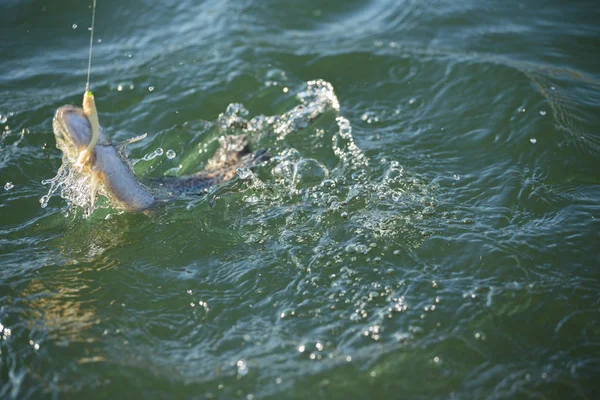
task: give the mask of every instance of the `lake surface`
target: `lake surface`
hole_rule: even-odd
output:
[[[186,175],[202,169],[222,135],[250,134],[252,148],[269,150],[272,160],[204,193],[184,197],[151,213],[121,213],[102,204],[89,215],[60,189],[40,204],[63,159],[52,133],[53,112],[63,104],[80,105],[86,78],[91,1],[7,0],[0,5],[0,399],[76,398],[362,399],[600,399],[600,23],[600,8],[596,1],[306,0],[98,1],[91,85],[102,123],[116,143],[146,132],[149,137],[128,147],[138,176]]]

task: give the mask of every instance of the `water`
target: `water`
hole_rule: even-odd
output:
[[[600,44],[600,8],[592,1],[561,2],[423,1],[227,1],[99,2],[91,84],[103,123],[116,143],[147,132],[147,139],[129,145],[136,172],[142,176],[184,175],[202,168],[216,147],[218,135],[250,132],[253,148],[270,150],[271,162],[204,193],[167,204],[151,215],[119,213],[101,202],[89,218],[70,193],[54,192],[43,209],[39,203],[50,187],[40,183],[55,176],[62,158],[51,131],[52,112],[63,104],[80,104],[85,84],[91,10],[86,2],[4,1],[0,6],[0,185],[0,398],[97,398],[129,396],[148,398],[390,398],[593,399],[600,394],[600,324],[598,255],[600,204],[599,155],[600,58],[594,56]],[[311,88],[311,80],[328,89],[320,97]]]

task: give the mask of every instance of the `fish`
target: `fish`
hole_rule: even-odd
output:
[[[77,168],[79,173],[90,177],[90,196],[92,207],[98,195],[106,197],[113,208],[133,212],[149,210],[167,201],[173,200],[187,193],[200,193],[209,188],[231,179],[235,176],[239,168],[254,168],[269,159],[268,153],[264,150],[253,152],[249,148],[247,135],[224,135],[219,138],[220,144],[216,152],[208,162],[205,169],[195,174],[181,177],[163,177],[141,178],[136,175],[125,151],[127,145],[143,139],[146,135],[139,136],[128,140],[115,148],[105,129],[99,125],[94,127],[87,113],[81,108],[69,104],[56,109],[52,124],[57,148],[62,151],[65,161]]]

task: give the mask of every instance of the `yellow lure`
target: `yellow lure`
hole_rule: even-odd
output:
[[[98,140],[100,126],[93,93],[89,90],[86,90],[83,98],[83,111],[87,118],[90,124],[92,132],[92,137],[87,147],[79,155],[76,165],[81,167],[85,164],[91,155]]]

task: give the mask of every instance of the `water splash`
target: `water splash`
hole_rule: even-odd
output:
[[[60,196],[67,201],[70,208],[81,208],[86,218],[93,213],[94,210],[99,207],[91,197],[91,179],[89,175],[82,174],[78,169],[72,167],[66,157],[63,157],[62,165],[59,168],[55,177],[41,181],[43,185],[50,185],[48,193],[39,199],[42,208],[46,208],[50,199],[56,192],[60,190]]]
[[[281,115],[248,117],[249,112],[242,104],[234,103],[229,105],[212,125],[218,133],[232,134],[236,130],[257,139],[256,149],[265,148],[272,152],[271,180],[265,184],[249,168],[237,170],[237,178],[259,191],[244,200],[245,204],[276,204],[271,201],[262,201],[269,196],[264,189],[268,186],[274,186],[276,192],[287,198],[298,196],[322,205],[325,219],[333,212],[371,229],[377,218],[353,215],[347,205],[357,201],[364,202],[367,198],[379,203],[387,201],[398,202],[412,191],[401,187],[404,183],[402,173],[397,173],[394,162],[390,164],[384,180],[380,185],[374,182],[369,160],[354,141],[351,123],[346,117],[338,115],[333,119],[317,120],[327,112],[339,113],[339,102],[331,84],[322,80],[306,82],[296,95],[299,104]],[[52,195],[57,192],[68,202],[69,206],[82,208],[87,218],[97,207],[90,195],[90,177],[71,167],[65,159],[54,178],[42,182],[50,186],[48,193],[40,199],[41,207],[46,207]],[[314,142],[327,153],[303,154],[283,140],[290,134],[312,135]],[[136,161],[149,161],[165,154],[169,160],[177,155],[170,149],[157,148]],[[391,229],[384,221],[380,221],[384,231]],[[282,198],[276,196],[273,200],[281,202]],[[397,185],[397,178],[402,182]]]

